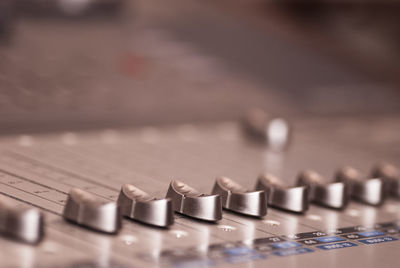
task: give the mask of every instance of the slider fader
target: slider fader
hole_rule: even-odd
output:
[[[148,128],[5,136],[0,139],[0,267],[222,267],[235,265],[241,267],[399,267],[398,253],[400,249],[399,157],[378,150],[368,136],[360,137],[357,144],[352,142],[352,137],[342,138],[339,133],[316,132],[311,129],[324,129],[326,121],[304,120],[296,123],[296,134],[289,145],[291,127],[282,118],[278,128],[269,125],[265,128],[256,127],[261,121],[253,120],[244,127],[236,122],[213,123],[192,125],[189,132],[180,125],[152,127],[153,140],[148,138]],[[356,127],[362,130],[367,122],[357,122]],[[334,122],[336,130],[342,127],[340,122]]]

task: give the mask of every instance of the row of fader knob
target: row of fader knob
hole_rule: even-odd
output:
[[[299,174],[297,185],[292,187],[283,184],[281,180],[271,175],[262,175],[258,178],[255,190],[248,190],[227,177],[217,177],[211,194],[202,193],[182,182],[174,180],[171,182],[165,199],[157,199],[130,184],[123,185],[117,203],[100,201],[92,195],[79,189],[73,189],[70,193],[64,212],[64,217],[68,220],[87,227],[100,231],[112,233],[117,232],[121,225],[120,213],[125,217],[151,225],[162,227],[167,227],[173,223],[173,211],[197,219],[207,221],[219,221],[222,217],[222,208],[253,217],[261,217],[267,214],[267,206],[271,206],[288,211],[301,213],[306,211],[310,202],[336,209],[343,209],[347,204],[350,198],[372,205],[378,205],[382,203],[387,192],[396,197],[400,197],[399,176],[398,172],[394,167],[387,164],[381,164],[374,169],[373,174],[380,177],[365,178],[354,168],[346,167],[339,170],[334,182],[327,182],[317,173],[313,171],[305,171]]]
[[[208,221],[219,221],[222,217],[222,208],[253,217],[261,217],[267,214],[267,205],[288,211],[301,213],[306,211],[310,202],[334,209],[341,209],[346,206],[350,198],[372,205],[380,205],[387,194],[400,199],[400,174],[396,168],[388,164],[379,164],[372,171],[372,178],[362,178],[361,174],[356,169],[349,167],[342,168],[337,173],[333,182],[328,182],[320,175],[312,170],[299,173],[297,185],[292,187],[286,185],[276,177],[266,174],[259,177],[257,181],[255,190],[248,190],[232,180],[225,177],[217,178],[211,194],[205,194],[198,191],[184,183],[174,180],[170,184],[166,198],[160,199],[151,196],[133,185],[127,184],[122,186],[117,202],[104,201],[92,194],[76,188],[70,191],[63,213],[64,218],[69,221],[94,230],[109,233],[116,233],[121,227],[121,215],[140,222],[159,227],[167,227],[173,223],[174,219],[173,215],[174,211],[193,218]],[[41,212],[33,208],[27,208],[10,204],[6,199],[0,199],[0,234],[29,243],[37,243],[43,237],[43,216]]]

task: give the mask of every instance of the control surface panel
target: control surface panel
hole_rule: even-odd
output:
[[[309,119],[294,122],[295,134],[289,147],[282,151],[274,151],[244,135],[241,125],[235,122],[227,122],[191,125],[152,126],[129,129],[4,136],[0,142],[0,216],[3,211],[3,201],[21,207],[37,209],[44,218],[34,215],[38,228],[29,230],[42,235],[27,240],[25,229],[15,234],[6,234],[13,228],[1,222],[0,255],[3,267],[149,267],[153,266],[190,267],[226,266],[234,264],[246,267],[261,267],[279,265],[283,267],[378,267],[399,267],[398,255],[400,247],[400,204],[397,198],[387,196],[381,205],[371,205],[352,198],[343,209],[332,208],[310,201],[306,211],[299,213],[280,208],[280,199],[273,205],[268,204],[264,211],[258,204],[267,197],[255,189],[259,175],[267,172],[274,175],[288,189],[296,186],[299,172],[311,169],[319,173],[330,183],[335,179],[334,174],[343,166],[357,167],[368,177],[372,166],[381,161],[388,161],[395,165],[400,163],[400,155],[398,150],[400,123],[398,119],[359,119],[347,120],[331,118],[328,124],[325,120]],[[29,209],[15,216],[15,220],[24,219]],[[120,222],[113,221],[119,212],[124,216]],[[240,204],[248,204],[252,211],[241,209]],[[122,211],[115,210],[117,203],[123,207]]]

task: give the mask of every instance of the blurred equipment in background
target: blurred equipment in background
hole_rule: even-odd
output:
[[[11,36],[12,31],[13,31],[16,13],[16,2],[12,0],[3,0],[1,1],[0,2],[0,44],[1,44],[8,41]]]
[[[79,16],[85,16],[97,13],[107,13],[114,12],[122,8],[123,4],[126,0],[16,0],[18,7],[22,12],[30,14],[34,13],[35,14],[43,16],[53,16],[60,15],[76,17]]]
[[[382,79],[390,79],[399,84],[400,62],[400,1],[347,1],[341,2],[326,0],[320,1],[289,1],[277,2],[277,6],[279,10],[306,32],[321,42],[320,44],[328,49],[332,49],[347,62],[371,73]]]

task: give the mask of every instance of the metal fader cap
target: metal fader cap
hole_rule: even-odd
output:
[[[300,173],[298,177],[297,185],[302,186],[307,186],[309,189],[309,200],[317,204],[331,208],[342,209],[346,206],[348,202],[348,198],[346,184],[345,182],[326,182],[322,176],[316,172],[311,170],[307,170]]]
[[[268,114],[260,109],[252,109],[247,113],[243,123],[244,130],[246,134],[254,139],[266,144],[271,151],[278,151],[276,152],[284,151],[290,144],[292,128],[286,119],[278,117],[274,117]]]
[[[222,217],[222,212],[221,199],[219,195],[211,195],[203,194],[194,189],[182,182],[176,180],[172,180],[170,184],[166,197],[171,199],[173,209],[177,212],[197,219],[214,222],[220,220]]]
[[[380,205],[384,200],[384,184],[382,178],[363,178],[360,172],[356,169],[352,167],[342,167],[336,174],[336,181],[341,181],[346,183],[348,188],[348,195],[354,199],[363,203],[371,205]]]
[[[276,177],[272,175],[268,174],[263,174],[258,177],[256,188],[258,190],[264,190],[267,194],[267,199],[268,205],[285,210],[293,212],[301,213],[305,212],[308,208],[309,204],[308,197],[308,191],[307,187],[303,186],[298,186],[290,187],[286,185]]]
[[[7,237],[23,242],[31,244],[35,244],[39,242],[42,238],[44,233],[44,217],[42,213],[37,209],[20,205],[1,197],[0,200],[0,234]]]
[[[139,221],[147,224],[154,225],[160,227],[166,227],[172,225],[174,221],[173,215],[172,204],[171,199],[158,199],[149,195],[149,194],[130,184],[126,184],[122,186],[117,202],[121,209],[122,215],[131,219]]]
[[[397,198],[400,198],[400,170],[391,164],[382,162],[383,163],[378,163],[372,170],[372,176],[380,178],[384,180],[385,188],[385,192],[390,195]]]
[[[107,233],[116,233],[121,227],[121,221],[120,210],[117,204],[113,202],[106,201],[99,199],[92,194],[77,188],[73,188],[70,192],[64,210],[63,215],[65,219],[82,226],[88,227],[94,230]]]
[[[244,188],[240,185],[232,180],[226,177],[217,177],[212,193],[217,194],[221,196],[222,204],[223,208],[246,215],[260,217],[267,215],[267,202],[266,195],[265,191],[261,190],[257,191],[249,191]]]

